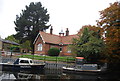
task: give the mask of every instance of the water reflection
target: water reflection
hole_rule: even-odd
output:
[[[41,80],[43,81],[47,79],[55,79],[60,80],[64,79],[68,80],[73,79],[71,80],[76,79],[80,79],[82,81],[88,80],[99,81],[109,81],[111,79],[115,79],[120,80],[119,78],[120,77],[115,75],[111,77],[111,75],[81,75],[75,74],[77,75],[73,74],[68,74],[62,73],[62,70],[45,69],[44,71],[40,72],[35,72],[35,73],[32,71],[18,71],[20,72],[12,71],[0,71],[0,80],[4,80],[2,81],[6,80],[11,79],[14,81],[20,80],[24,80],[28,81],[32,79]]]

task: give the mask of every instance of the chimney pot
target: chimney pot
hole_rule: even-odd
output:
[[[50,34],[53,34],[53,30],[52,25],[50,29]]]
[[[66,29],[66,36],[70,35],[69,34],[69,31],[67,27]]]

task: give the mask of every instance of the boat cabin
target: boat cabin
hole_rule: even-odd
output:
[[[76,67],[77,69],[86,70],[97,70],[98,69],[98,65],[96,64],[85,64],[85,60],[84,57],[76,57]]]
[[[27,64],[32,65],[33,63],[32,59],[26,58],[18,58],[14,63],[14,64],[18,64],[22,65],[23,64]]]
[[[78,65],[82,65],[84,62],[84,57],[76,57],[76,64]]]

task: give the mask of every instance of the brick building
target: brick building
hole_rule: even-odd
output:
[[[64,33],[61,29],[61,33],[60,31],[59,35],[57,35],[53,34],[53,29],[51,26],[50,33],[48,33],[40,31],[37,36],[34,42],[34,53],[37,54],[47,55],[48,50],[53,47],[58,47],[56,48],[60,49],[60,55],[71,55],[71,51],[68,47],[69,44],[72,44],[72,40],[73,38],[77,38],[79,36],[75,35],[69,35],[69,31],[67,27],[66,32],[65,36]]]

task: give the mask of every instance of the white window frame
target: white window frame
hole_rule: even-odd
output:
[[[42,44],[38,44],[37,47],[37,51],[42,51],[43,47],[42,49]]]
[[[67,53],[71,53],[71,50],[68,46],[67,51]]]

